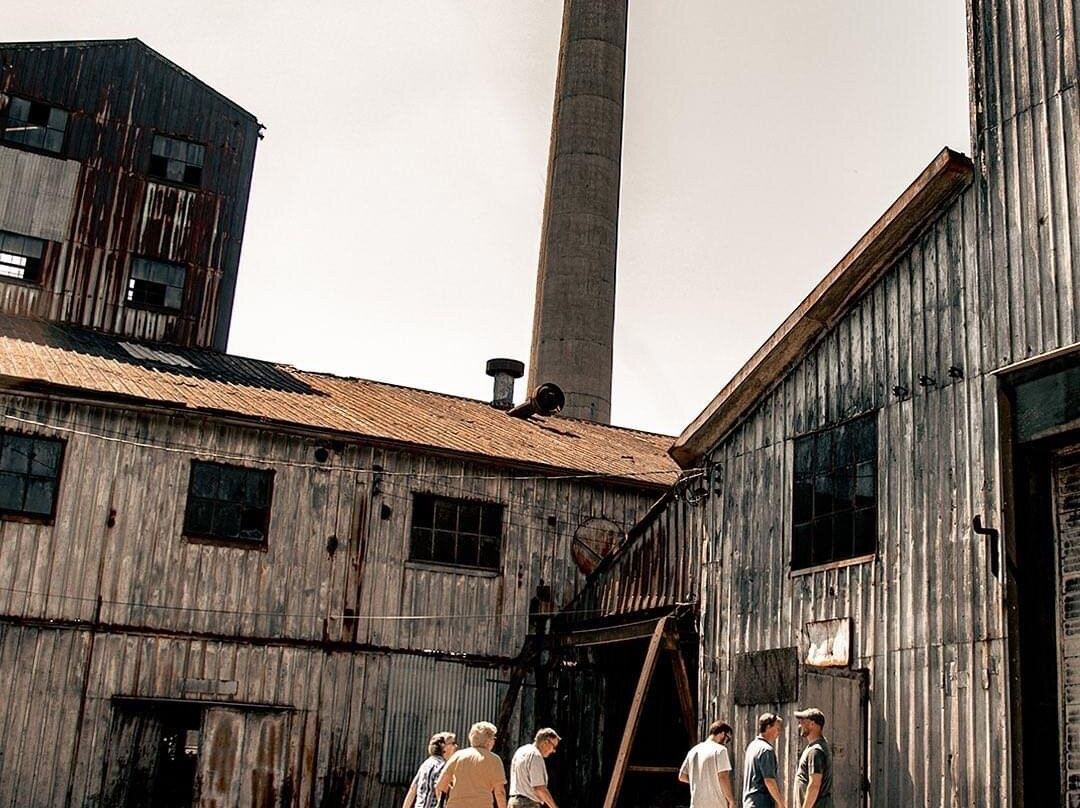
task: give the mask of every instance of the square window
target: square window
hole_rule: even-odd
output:
[[[876,460],[877,448],[876,413],[871,413],[846,423],[795,439],[792,499],[792,568],[796,570],[870,554],[876,550]]]
[[[45,250],[45,242],[38,239],[6,231],[0,231],[0,276],[32,283],[40,283],[42,262]]]
[[[410,546],[410,560],[431,562],[464,567],[498,570],[501,563],[502,505],[450,498],[415,492],[413,499],[412,527]]]
[[[125,301],[131,305],[165,309],[179,312],[182,308],[184,287],[186,278],[186,270],[183,266],[137,257],[132,262]]]
[[[192,461],[183,531],[186,536],[261,544],[267,542],[273,472],[204,461]]]
[[[0,431],[0,514],[28,516],[39,519],[49,519],[54,515],[64,444],[63,440]]]
[[[205,146],[155,133],[152,143],[148,174],[153,177],[191,186],[200,186],[205,150]]]
[[[0,113],[0,137],[6,141],[57,154],[62,153],[69,115],[63,110],[48,104],[11,96],[5,113]]]

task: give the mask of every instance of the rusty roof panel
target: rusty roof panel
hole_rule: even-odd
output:
[[[288,366],[209,351],[132,340],[67,325],[0,314],[0,377],[14,389],[56,389],[92,398],[123,398],[301,428],[328,431],[390,444],[425,447],[448,453],[497,459],[513,464],[608,476],[659,489],[673,483],[678,468],[667,453],[671,437],[558,417],[513,418],[485,402],[361,379],[306,372]]]

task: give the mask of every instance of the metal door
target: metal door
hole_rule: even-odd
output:
[[[866,765],[867,709],[867,672],[845,669],[804,667],[800,691],[799,706],[804,707],[819,707],[826,715],[825,737],[829,740],[833,756],[833,803],[836,808],[861,808],[866,805],[867,783],[865,772]]]
[[[216,707],[207,710],[204,716],[197,783],[196,808],[276,808],[282,804],[282,787],[284,779],[285,745],[288,714],[281,712],[266,712]]]

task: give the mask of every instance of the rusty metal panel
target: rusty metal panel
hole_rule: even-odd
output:
[[[495,722],[508,677],[506,667],[478,667],[417,656],[398,655],[391,660],[386,702],[386,720],[383,733],[380,778],[384,783],[409,784],[418,767],[427,758],[427,741],[436,732],[447,731],[456,733],[461,747],[467,747],[469,726],[479,721]],[[511,729],[512,738],[517,736],[516,728]]]
[[[1059,664],[1060,714],[1066,717],[1061,747],[1063,755],[1066,804],[1080,801],[1080,458],[1075,453],[1062,457],[1054,472],[1058,563],[1057,604],[1058,635],[1061,648]]]
[[[266,712],[216,707],[206,711],[203,721],[200,767],[197,777],[197,808],[277,808],[283,804],[284,747],[289,715],[281,712]]]

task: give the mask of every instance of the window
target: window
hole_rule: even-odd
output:
[[[67,112],[44,103],[35,102],[9,95],[9,101],[4,122],[2,134],[4,140],[55,153],[62,152],[68,118]]]
[[[265,543],[268,533],[273,472],[202,461],[192,461],[183,532],[187,536],[257,543]]]
[[[413,502],[410,559],[485,569],[498,570],[500,566],[503,505],[497,504],[476,502],[416,493]]]
[[[63,440],[0,431],[0,513],[50,519],[54,513],[64,445]]]
[[[201,179],[205,150],[203,145],[160,135],[154,135],[148,174],[154,177],[198,187],[201,183]]]
[[[138,257],[133,259],[125,301],[133,305],[155,307],[177,311],[181,311],[186,273],[186,269],[182,266]]]
[[[45,245],[45,241],[4,231],[0,231],[0,276],[35,283],[41,281],[41,266]]]
[[[793,510],[792,569],[799,569],[867,555],[876,551],[877,529],[876,516],[877,450],[876,414],[872,413],[832,428],[795,439]]]

